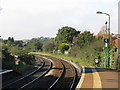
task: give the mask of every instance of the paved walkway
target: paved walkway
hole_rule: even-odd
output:
[[[120,90],[120,89],[117,88],[120,88],[120,84],[119,80],[120,76],[120,72],[116,72],[116,71],[112,69],[102,68],[96,67],[98,68],[88,67],[82,67],[82,71],[83,71],[80,81],[77,87],[77,90],[81,89],[79,90],[83,89],[85,90],[89,88],[89,90],[94,90],[92,89],[97,90],[95,89],[104,90]]]

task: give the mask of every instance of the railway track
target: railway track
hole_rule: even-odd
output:
[[[64,70],[63,74],[58,78],[60,79],[55,81],[56,83],[55,84],[53,83],[50,88],[47,89],[51,90],[55,90],[57,87],[58,89],[61,88],[69,90],[74,90],[77,84],[76,82],[78,81],[77,71],[75,67],[69,63],[63,60],[59,59],[58,60],[63,64],[64,68],[63,66]],[[52,59],[54,59],[53,57]]]
[[[64,62],[65,70],[65,74],[64,75],[59,82],[54,88],[62,88],[69,89],[70,90],[74,88],[74,85],[76,81],[77,73],[75,68],[73,68],[75,67],[71,65],[67,63],[68,62],[61,61]]]
[[[28,85],[34,81],[38,79],[37,78],[41,77],[46,73],[49,71],[52,66],[52,62],[47,60],[45,60],[43,59],[41,63],[40,65],[39,63],[39,68],[36,70],[21,78],[20,78],[17,80],[13,82],[8,84],[9,85],[4,85],[6,86],[2,87],[3,90],[6,89],[13,88],[17,90],[18,89],[20,89]]]
[[[44,65],[42,65],[40,69],[31,75],[29,77],[29,75],[24,78],[14,82],[13,84],[8,84],[10,85],[6,88],[16,88],[16,90],[28,89],[29,88],[33,89],[33,88],[35,89],[42,88],[50,90],[55,90],[57,88],[61,88],[69,90],[74,90],[80,78],[80,72],[71,64],[63,60],[53,57],[48,56],[38,55],[38,56],[44,60]]]

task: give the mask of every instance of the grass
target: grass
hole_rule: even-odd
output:
[[[45,55],[54,56],[60,58],[69,60],[75,63],[81,67],[82,66],[92,66],[92,63],[88,61],[79,59],[80,58],[69,56],[71,55],[65,55],[59,54],[55,54],[43,52],[32,52],[29,54],[40,54]]]

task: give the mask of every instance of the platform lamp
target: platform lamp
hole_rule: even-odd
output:
[[[103,14],[108,16],[108,23],[109,21],[108,26],[108,39],[104,39],[104,42],[108,43],[108,55],[107,64],[107,68],[110,68],[110,14],[98,11],[98,12],[95,13],[99,14]]]

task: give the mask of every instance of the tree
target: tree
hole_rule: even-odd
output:
[[[44,37],[43,36],[39,38],[36,39],[40,40],[41,43],[54,42],[54,38]]]
[[[7,46],[4,44],[2,44],[2,60],[13,60],[13,57],[11,56],[9,51],[8,50]]]
[[[11,37],[8,37],[8,41],[11,41]]]
[[[22,40],[18,40],[20,41],[15,41],[15,45],[18,45],[20,47],[26,46],[24,45]]]
[[[8,41],[15,43],[14,42],[14,37],[8,37]]]
[[[109,36],[108,31],[104,25],[96,36],[97,39],[102,39],[100,40],[105,39],[109,39]],[[115,40],[116,38],[112,36],[115,34],[110,34],[110,41],[113,46],[115,44]]]
[[[35,50],[39,51],[37,50],[42,50],[42,48],[43,44],[37,39],[32,39],[28,44],[27,43],[26,50],[31,51],[37,51]]]
[[[43,45],[43,50],[46,51],[53,51],[55,46],[53,43],[49,42],[45,43]]]
[[[107,38],[108,37],[106,27],[104,25],[96,36],[96,38],[101,39]]]
[[[69,49],[69,45],[67,43],[63,43],[59,45],[59,49],[64,55],[64,51],[68,50]]]
[[[92,33],[89,32],[91,31],[84,31],[83,33],[79,34],[76,38],[76,45],[81,48],[87,45],[88,45],[95,40],[95,38]]]
[[[80,32],[81,31],[76,31],[75,29],[71,27],[65,26],[66,27],[62,27],[62,28],[58,30],[57,36],[55,37],[55,41],[57,45],[61,44],[62,43],[72,43],[73,37],[76,37]]]
[[[14,42],[14,37],[12,37],[11,40],[11,42],[15,43]]]
[[[25,55],[29,52],[22,47],[16,46],[13,47],[12,46],[10,50],[11,54],[21,56],[21,55]]]
[[[8,40],[4,40],[3,43],[8,44],[11,48],[11,46],[15,45],[14,38],[12,37],[13,38],[9,37],[8,36]]]

